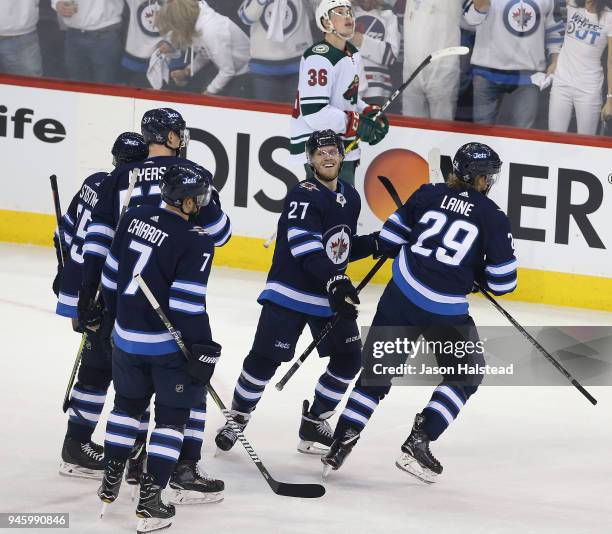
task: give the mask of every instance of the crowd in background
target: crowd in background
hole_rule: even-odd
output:
[[[352,0],[357,29],[352,40],[363,57],[362,97],[370,103],[381,104],[431,51],[464,44],[472,50],[469,56],[447,58],[427,67],[392,106],[390,112],[407,116],[513,126],[606,135],[612,130],[612,83],[605,74],[612,69],[612,0]],[[305,49],[322,38],[314,20],[316,0],[0,0],[0,72],[20,75],[53,77],[73,80],[293,103],[297,86],[300,58]]]

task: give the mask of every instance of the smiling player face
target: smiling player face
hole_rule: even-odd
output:
[[[316,149],[311,156],[311,162],[316,174],[321,180],[328,181],[332,181],[337,178],[340,170],[340,166],[342,162],[342,158],[336,146],[331,145]]]

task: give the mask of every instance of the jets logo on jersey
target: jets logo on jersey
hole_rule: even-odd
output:
[[[150,37],[157,37],[160,35],[157,27],[155,24],[155,19],[157,14],[161,7],[161,0],[147,0],[142,2],[137,11],[137,21],[143,33]]]
[[[340,265],[346,262],[348,259],[350,247],[350,231],[347,226],[334,227],[329,232],[331,234],[326,243],[326,252],[329,259],[336,265]]]
[[[295,29],[298,22],[298,14],[296,6],[293,0],[287,0],[286,7],[283,19],[283,34],[288,37],[293,31]],[[263,28],[268,31],[273,11],[276,7],[272,1],[266,7],[260,19]]]
[[[343,98],[351,102],[351,104],[356,104],[357,102],[359,87],[359,76],[355,75],[354,79],[347,89],[343,94]]]
[[[300,187],[310,191],[318,191],[318,189],[316,185],[310,182],[304,182],[300,184]]]
[[[367,36],[376,40],[384,40],[385,34],[385,27],[381,20],[370,15],[362,15],[356,19],[355,26],[355,31],[367,35]]]
[[[503,20],[505,25],[509,32],[518,37],[526,37],[536,32],[540,24],[541,18],[541,13],[539,5],[533,0],[510,0],[504,10]]]

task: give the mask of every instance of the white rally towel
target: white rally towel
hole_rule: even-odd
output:
[[[152,88],[159,90],[163,87],[164,83],[168,83],[170,74],[169,63],[169,57],[161,52],[158,48],[153,53],[150,59],[147,71],[147,78]]]
[[[274,0],[274,4],[272,8],[267,34],[267,38],[272,41],[283,43],[285,38],[284,33],[284,21],[287,10],[287,0]]]

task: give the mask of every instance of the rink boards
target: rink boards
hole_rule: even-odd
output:
[[[304,176],[301,168],[288,162],[289,107],[251,102],[41,80],[37,81],[0,76],[0,139],[3,183],[0,198],[0,241],[49,245],[55,225],[48,176],[56,173],[64,210],[85,177],[93,172],[110,169],[110,146],[119,132],[139,129],[141,113],[154,107],[171,106],[181,111],[191,130],[189,157],[213,171],[225,211],[231,216],[234,238],[215,255],[217,263],[239,268],[267,270],[273,253],[261,245],[273,232],[288,189]],[[460,145],[471,140],[489,143],[504,160],[503,172],[490,195],[511,218],[519,266],[519,288],[510,298],[535,302],[612,310],[612,229],[609,221],[612,210],[612,170],[609,139],[586,137],[394,118],[388,136],[378,145],[364,148],[356,182],[363,199],[360,234],[377,230],[394,206],[375,178],[382,173],[391,179],[404,199],[427,179],[427,156],[432,147],[440,148],[445,164]],[[364,260],[353,266],[351,274],[360,279],[373,263]],[[374,280],[383,283],[391,276],[388,265]]]

